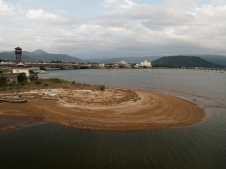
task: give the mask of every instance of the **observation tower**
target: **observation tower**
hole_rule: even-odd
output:
[[[20,63],[21,61],[22,63],[22,48],[18,47],[16,49],[15,47],[16,60],[16,64]]]

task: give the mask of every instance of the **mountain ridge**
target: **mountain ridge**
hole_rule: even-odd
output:
[[[74,57],[64,54],[51,54],[44,51],[40,49],[36,49],[38,50],[32,51],[34,52],[22,51],[22,61],[33,62],[48,62],[58,60],[65,62],[84,62],[85,60],[80,59],[76,57]],[[6,52],[1,52],[0,55],[0,59],[5,60],[15,60],[16,56],[14,51],[10,51]]]
[[[24,51],[22,53],[22,59],[23,61],[32,62],[47,62],[59,60],[63,62],[87,62],[106,63],[112,63],[120,61],[125,61],[129,63],[139,63],[142,61],[147,60],[155,63],[155,60],[157,60],[163,57],[171,57],[169,56],[151,56],[131,57],[109,58],[102,58],[98,59],[98,58],[84,60],[76,57],[71,56],[64,54],[54,54],[48,53],[41,49],[37,49],[32,52]],[[198,55],[176,55],[174,56],[184,57],[182,56],[188,57],[192,56],[195,57],[199,57],[205,60],[206,61],[214,63],[221,67],[223,66],[226,67],[226,56],[209,54],[200,54]],[[0,60],[15,60],[15,52],[13,51],[10,51],[6,52],[0,52]]]
[[[168,57],[163,57],[156,60],[151,63],[154,65],[163,65],[170,66],[187,67],[195,67],[212,68],[225,68],[225,66],[216,64],[205,60],[200,57],[194,56],[166,56]]]
[[[32,53],[38,55],[47,54],[48,54],[48,53],[41,49],[38,49],[36,50],[30,53]]]
[[[221,65],[226,66],[226,56],[224,55],[217,55],[211,54],[208,54],[204,55],[198,55],[200,58],[201,56],[201,58],[213,63]]]

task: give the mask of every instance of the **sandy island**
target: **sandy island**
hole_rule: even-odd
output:
[[[22,126],[37,121],[41,121],[50,122],[81,129],[119,131],[129,131],[144,130],[159,129],[190,125],[201,121],[205,116],[204,110],[193,104],[175,97],[146,91],[117,88],[108,87],[105,91],[93,90],[57,89],[53,89],[49,90],[45,89],[34,90],[10,93],[0,93],[1,98],[2,97],[18,98],[21,94],[22,98],[28,99],[28,103],[0,103],[0,119],[8,117],[28,119],[26,120],[21,125],[17,123],[17,125]],[[0,125],[0,131],[16,127],[14,126]],[[48,91],[54,92],[55,96],[48,96],[44,94]]]

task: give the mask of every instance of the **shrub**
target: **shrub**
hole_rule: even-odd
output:
[[[30,76],[30,80],[38,80],[38,76],[37,72],[32,71],[34,70],[29,70]]]
[[[17,78],[18,82],[23,83],[25,83],[27,80],[26,74],[25,73],[21,73],[21,74],[17,76]]]
[[[106,90],[105,89],[105,84],[101,85],[99,85],[99,89],[102,91]]]
[[[13,82],[12,80],[10,84],[14,84],[12,85],[16,84],[16,82],[14,79]]]
[[[35,84],[41,84],[41,81],[36,81]]]
[[[65,82],[67,83],[63,83],[62,86],[65,88],[69,88],[71,85],[71,83]]]
[[[4,76],[0,76],[0,86],[6,86],[8,82],[8,79]]]
[[[44,86],[48,86],[47,82],[45,85],[44,83]]]

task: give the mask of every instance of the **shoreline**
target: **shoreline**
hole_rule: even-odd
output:
[[[200,122],[205,116],[205,111],[194,104],[176,97],[163,94],[140,90],[111,87],[107,87],[106,91],[86,90],[62,89],[51,89],[51,91],[57,95],[53,97],[44,95],[47,89],[32,90],[19,93],[11,93],[11,95],[15,97],[21,94],[23,98],[27,98],[28,102],[23,104],[7,103],[0,103],[0,117],[5,116],[14,118],[18,117],[27,119],[28,118],[37,119],[41,122],[48,122],[75,128],[82,129],[104,131],[135,131],[159,129],[187,126]],[[10,95],[10,93],[5,93],[4,95]],[[9,111],[9,106],[11,107]]]

